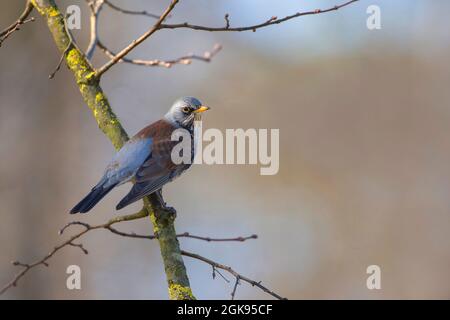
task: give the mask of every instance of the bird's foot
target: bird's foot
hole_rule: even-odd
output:
[[[164,211],[173,216],[176,217],[177,213],[176,209],[174,207],[168,206],[165,204],[164,205],[162,208]]]
[[[161,189],[155,192],[155,193],[158,203],[158,207],[156,211],[155,209],[155,216],[159,218],[163,214],[173,218],[174,220],[176,217],[177,213],[175,208],[168,206],[167,205],[162,196],[162,192]]]
[[[175,219],[177,214],[176,209],[172,207],[164,205],[160,206],[157,207],[157,210],[155,210],[155,216],[158,218],[163,217],[161,216],[166,215],[171,218]]]

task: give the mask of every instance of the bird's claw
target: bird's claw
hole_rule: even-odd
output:
[[[156,192],[157,199],[159,203],[158,206],[158,210],[156,210],[155,214],[158,218],[159,217],[162,215],[160,213],[164,212],[165,215],[166,213],[169,217],[173,217],[173,219],[175,219],[177,213],[175,208],[166,205],[166,203],[162,196],[162,191],[161,189],[157,191]]]
[[[161,206],[156,210],[155,211],[155,216],[160,217],[163,215],[167,215],[169,217],[173,217],[171,218],[175,219],[177,215],[177,212],[175,208],[174,207],[166,206],[165,204]]]

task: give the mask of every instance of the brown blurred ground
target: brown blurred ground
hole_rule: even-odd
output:
[[[296,62],[279,59],[230,35],[189,33],[158,35],[134,54],[138,57],[172,57],[191,51],[199,52],[217,42],[224,43],[224,51],[210,64],[195,63],[190,66],[176,66],[171,69],[148,69],[125,65],[116,66],[103,78],[103,86],[113,107],[130,133],[159,118],[176,97],[189,94],[200,98],[214,109],[206,116],[204,126],[222,128],[280,128],[280,173],[274,177],[260,176],[256,166],[197,166],[179,180],[166,188],[167,201],[178,209],[177,230],[212,236],[260,235],[257,241],[223,244],[181,240],[182,247],[233,266],[249,277],[261,280],[274,290],[290,298],[450,298],[450,212],[449,184],[450,142],[450,90],[450,51],[447,44],[434,52],[418,40],[407,39],[401,51],[386,35],[391,31],[385,30],[375,38],[369,32],[360,46],[347,52],[309,58]],[[63,67],[52,82],[46,79],[60,58],[40,18],[9,38],[0,50],[0,285],[9,280],[17,270],[9,262],[16,259],[29,262],[43,255],[59,241],[57,230],[72,218],[67,212],[95,183],[113,152],[112,146],[99,130],[77,91],[70,73]],[[82,240],[91,253],[85,257],[77,248],[69,248],[50,261],[50,267],[33,271],[3,298],[166,298],[165,280],[157,243],[119,238],[100,230]],[[219,277],[212,281],[209,266],[185,258],[194,294],[203,299],[228,298],[231,287]],[[147,20],[128,25],[129,20],[116,18],[114,25],[103,29],[104,37],[117,49],[146,28]],[[112,209],[129,187],[125,185],[111,194],[90,214],[75,218],[91,223],[102,222],[117,213]],[[65,269],[72,263],[82,267],[82,291],[68,291],[65,286]],[[378,264],[382,270],[382,291],[369,291],[366,287],[366,266]],[[0,14],[1,26],[8,24],[21,9],[21,4],[10,1]],[[238,291],[237,298],[268,298],[266,294],[243,284]],[[142,233],[150,232],[149,221],[139,221],[119,228]],[[82,31],[78,32],[80,44],[87,43]],[[303,49],[292,50],[292,56],[301,55]],[[96,64],[105,60],[97,53]],[[137,204],[122,213],[132,212]],[[120,30],[120,40],[113,37]]]

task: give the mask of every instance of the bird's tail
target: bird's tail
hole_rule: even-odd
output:
[[[94,187],[87,196],[84,197],[70,212],[71,214],[80,213],[85,213],[92,209],[100,200],[116,186],[116,184],[106,187],[104,187],[103,183],[100,183]]]

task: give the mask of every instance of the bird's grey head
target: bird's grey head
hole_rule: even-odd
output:
[[[172,106],[168,112],[165,116],[165,119],[172,123],[186,128],[190,128],[193,124],[194,120],[201,120],[201,113],[209,109],[209,108],[205,106],[197,99],[193,97],[184,97],[177,100]]]

